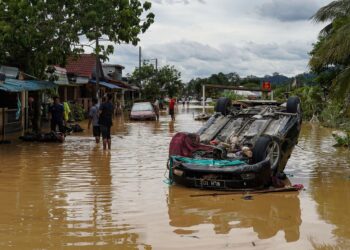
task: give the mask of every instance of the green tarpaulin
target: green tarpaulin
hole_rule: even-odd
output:
[[[222,160],[204,159],[198,159],[183,157],[176,156],[172,156],[172,159],[183,163],[196,164],[194,165],[210,166],[221,167],[234,166],[238,165],[247,164],[243,161],[239,160]]]

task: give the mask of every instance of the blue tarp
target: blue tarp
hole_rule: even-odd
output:
[[[49,89],[55,88],[56,86],[54,83],[46,81],[30,80],[23,80],[11,79],[7,78],[3,83],[0,83],[0,90],[8,92],[14,92],[31,91],[35,91]]]
[[[99,84],[100,85],[101,85],[108,88],[113,89],[122,89],[122,88],[114,84],[108,83],[104,81],[100,81]],[[96,84],[96,82],[97,81],[93,80],[88,81],[93,84]]]

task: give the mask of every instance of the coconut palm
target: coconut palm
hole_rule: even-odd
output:
[[[341,97],[345,97],[350,91],[350,0],[338,0],[332,2],[326,6],[323,7],[312,17],[315,22],[324,22],[331,21],[325,28],[320,31],[319,40],[314,46],[314,50],[310,53],[311,57],[309,64],[312,69],[317,72],[321,72],[330,67],[337,67],[340,71],[333,80],[334,91]]]

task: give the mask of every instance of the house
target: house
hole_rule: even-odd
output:
[[[139,97],[139,95],[140,91],[138,87],[128,84],[123,77],[122,71],[126,68],[125,67],[121,65],[117,64],[103,64],[102,66],[105,78],[106,78],[108,82],[112,83],[122,88],[120,92],[117,93],[117,98],[116,98],[120,103],[122,108],[128,107],[130,106],[131,107],[135,99]]]
[[[125,67],[121,65],[117,64],[103,64],[102,66],[104,75],[109,78],[115,80],[122,81],[122,72]]]
[[[57,86],[58,94],[61,100],[64,101],[72,101],[77,99],[79,95],[79,85],[72,83],[69,82],[66,69],[58,66],[52,66],[54,70],[55,71],[51,74],[47,74],[49,78],[53,76],[57,79],[53,80],[53,81]]]
[[[57,87],[53,83],[46,81],[31,80],[25,79],[21,80],[18,78],[25,78],[19,72],[18,68],[5,66],[0,66],[0,134],[4,138],[5,135],[12,132],[23,131],[29,127],[28,107],[29,109],[28,101],[29,97],[33,97],[37,100],[43,100],[43,95],[42,90],[51,89]]]
[[[98,60],[96,60],[96,55],[92,54],[82,54],[75,57],[68,58],[66,68],[69,83],[78,86],[78,91],[74,90],[76,94],[74,100],[81,104],[86,111],[88,110],[91,105],[92,98],[96,96],[97,91],[96,80],[96,66],[98,63],[99,71],[99,87],[100,97],[109,92],[115,92],[122,89],[122,88],[116,85],[107,82],[105,78],[101,62]],[[67,96],[69,95],[67,92]]]

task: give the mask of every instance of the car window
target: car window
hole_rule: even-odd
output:
[[[132,108],[132,111],[152,111],[153,109],[152,105],[149,103],[135,103]]]

